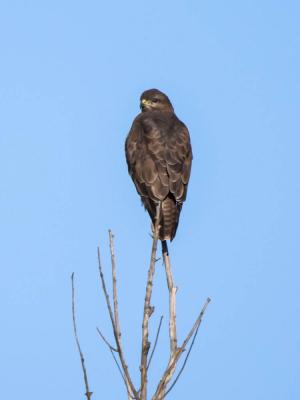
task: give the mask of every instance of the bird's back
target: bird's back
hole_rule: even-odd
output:
[[[147,210],[154,224],[155,223],[156,209],[157,204],[161,203],[160,220],[160,227],[159,238],[162,240],[172,240],[175,236],[183,201],[185,201],[192,160],[192,154],[189,135],[188,131],[184,124],[179,120],[173,112],[166,112],[154,111],[139,114],[134,121],[126,141],[125,149],[129,172],[141,197],[142,202]]]

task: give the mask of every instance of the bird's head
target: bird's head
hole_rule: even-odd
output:
[[[140,107],[142,111],[142,112],[149,111],[174,111],[171,103],[169,99],[165,94],[160,91],[156,89],[151,89],[143,92],[140,98]]]

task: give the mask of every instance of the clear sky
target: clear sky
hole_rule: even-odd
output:
[[[109,353],[97,336],[96,325],[112,338],[102,294],[99,289],[96,250],[100,242],[105,273],[110,277],[107,229],[111,228],[116,236],[121,321],[126,354],[135,382],[138,376],[143,298],[151,245],[149,216],[144,212],[128,174],[124,154],[124,141],[133,119],[139,111],[139,96],[143,90],[155,87],[167,93],[178,115],[189,127],[193,146],[194,160],[187,201],[184,205],[177,235],[170,248],[177,287],[179,338],[183,338],[207,296],[212,299],[188,365],[180,381],[170,395],[169,399],[242,400],[296,400],[300,398],[300,305],[299,240],[300,226],[299,135],[300,7],[298,1],[233,1],[85,1],[2,1],[0,6],[0,170],[1,194],[0,366],[1,398],[38,400],[84,399],[82,373],[72,331],[70,276],[75,271],[78,307],[78,328],[95,399],[125,399],[123,385]],[[151,327],[153,336],[161,314],[167,315],[167,290],[162,265],[158,262],[153,301],[156,308]],[[153,388],[167,359],[167,324],[166,320],[150,375],[150,392]]]

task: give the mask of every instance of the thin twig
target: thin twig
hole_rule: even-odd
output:
[[[207,308],[211,300],[209,297],[208,297],[203,307],[202,308],[200,313],[194,325],[184,341],[181,347],[182,350],[184,350],[189,341],[196,329],[198,329],[202,321],[202,319]]]
[[[127,386],[125,377],[120,366],[116,357],[114,353],[114,352],[118,352],[107,340],[104,336],[99,329],[98,327],[97,330],[97,331],[100,336],[105,343],[109,349],[114,360],[120,373],[125,385],[126,386]]]
[[[114,352],[118,352],[118,350],[109,343],[109,342],[102,333],[98,327],[96,328],[98,333],[102,339],[106,344],[109,348],[111,350]]]
[[[153,235],[153,240],[151,253],[151,257],[147,280],[146,288],[146,292],[144,304],[143,320],[142,327],[142,339],[141,362],[140,368],[141,374],[141,386],[140,390],[141,396],[141,400],[147,400],[147,360],[150,344],[148,339],[149,335],[149,331],[148,327],[149,321],[154,309],[151,306],[151,299],[153,283],[153,278],[155,270],[156,257],[158,236],[159,232],[159,228],[160,210],[161,205],[160,202],[156,208],[156,218]]]
[[[163,252],[163,257],[166,273],[168,287],[169,293],[169,326],[170,348],[170,356],[171,358],[177,348],[177,343],[176,320],[176,296],[177,288],[175,287],[172,272],[169,255],[168,252]]]
[[[148,370],[153,356],[156,348],[160,332],[163,319],[163,315],[162,317],[161,315],[159,325],[158,327],[156,336],[154,345],[151,353],[149,359],[147,367],[147,371]]]
[[[115,255],[114,244],[114,235],[113,235],[111,230],[109,230],[109,242],[111,258],[112,279],[113,291],[114,316],[115,328],[117,333],[119,346],[123,353],[122,347],[121,334],[119,315],[118,301],[117,288],[116,267]],[[130,396],[130,391],[128,391],[128,396]]]
[[[169,363],[170,363],[177,349],[177,339],[176,316],[176,297],[177,289],[175,286],[173,277],[168,249],[167,243],[164,239],[162,242],[162,249],[163,261],[165,268],[167,283],[169,294],[169,330],[170,350]],[[171,377],[174,373],[176,368],[176,363],[175,363],[172,370],[170,370],[169,374]],[[166,385],[161,390],[161,398],[165,398],[164,393]]]
[[[111,230],[109,230],[109,240],[111,259],[112,276],[113,288],[113,295],[114,313],[114,317],[115,325],[118,335],[120,341],[121,339],[121,334],[119,318],[118,300],[117,293],[117,288],[116,281],[117,283],[116,276],[116,265],[115,258],[114,243],[113,241],[114,237]]]
[[[168,383],[174,374],[176,365],[191,338],[199,327],[202,321],[203,316],[210,301],[212,301],[208,297],[204,305],[193,326],[185,339],[182,344],[175,352],[169,361],[168,365],[162,377],[154,395],[152,399],[155,400],[161,400],[165,395],[164,391]]]
[[[164,396],[165,397],[166,397],[176,384],[180,377],[186,365],[190,354],[193,347],[199,330],[200,324],[200,322],[195,332],[190,346],[188,351],[181,368],[178,373],[172,384],[165,393]],[[210,302],[210,299],[207,299],[208,302]]]
[[[76,318],[75,307],[75,297],[74,278],[74,274],[73,272],[71,276],[72,288],[72,308],[73,326],[74,334],[78,350],[80,357],[84,378],[85,387],[86,391],[85,395],[87,398],[87,400],[91,400],[91,399],[93,392],[90,391],[89,387],[87,371],[85,366],[85,362],[83,354],[81,348],[77,332]]]
[[[118,332],[116,328],[115,323],[114,317],[108,294],[106,287],[104,276],[102,268],[100,254],[100,249],[98,245],[98,265],[99,271],[102,287],[104,293],[109,314],[112,326],[116,344],[119,357],[125,377],[125,381],[128,394],[133,398],[139,400],[139,396],[132,382],[124,356],[121,344],[120,344]]]

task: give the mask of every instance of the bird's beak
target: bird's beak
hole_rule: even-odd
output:
[[[143,109],[148,105],[152,104],[151,103],[151,102],[150,100],[142,99],[140,104],[140,108]]]

